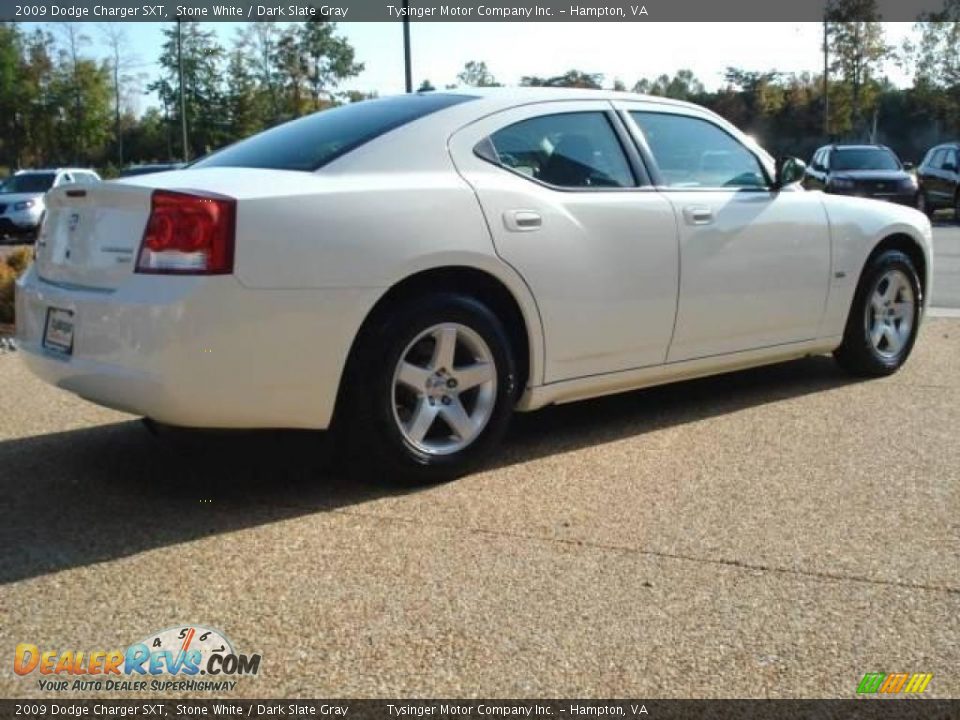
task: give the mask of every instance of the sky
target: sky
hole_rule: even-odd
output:
[[[641,77],[651,78],[689,67],[710,91],[721,86],[727,65],[756,71],[775,69],[786,72],[819,72],[823,66],[820,23],[526,23],[460,23],[412,22],[411,27],[412,66],[415,85],[428,78],[438,89],[453,83],[467,60],[483,60],[499,82],[509,85],[517,84],[523,75],[555,76],[573,68],[587,72],[603,74],[605,87],[620,78],[629,89]],[[404,92],[404,80],[401,23],[339,23],[338,32],[349,39],[366,70],[343,84],[341,88],[385,95]],[[155,61],[162,45],[162,23],[124,23],[131,50],[138,57],[138,71],[154,75],[159,71]],[[911,33],[912,23],[884,23],[887,42],[898,46]],[[217,33],[223,43],[229,44],[244,23],[202,23]],[[82,29],[91,39],[91,53],[106,56],[98,24],[85,22]],[[884,70],[891,81],[900,86],[910,83],[902,71],[892,64]],[[156,102],[147,96],[139,111]]]

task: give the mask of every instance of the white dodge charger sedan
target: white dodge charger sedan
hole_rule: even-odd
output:
[[[339,429],[362,461],[400,476],[429,482],[462,472],[486,456],[505,432],[511,412],[832,351],[844,369],[875,377],[897,371],[912,351],[932,275],[930,223],[916,210],[870,200],[803,191],[800,160],[774,161],[748,137],[713,113],[688,103],[606,91],[531,89],[413,94],[348,105],[289,122],[207,156],[186,169],[84,187],[55,188],[49,195],[35,263],[17,286],[17,326],[24,359],[40,378],[97,403],[179,427]]]

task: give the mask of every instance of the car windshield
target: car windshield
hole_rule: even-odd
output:
[[[382,134],[441,109],[472,99],[470,96],[441,93],[403,95],[366,101],[330,109],[288,122],[230,146],[196,162],[190,167],[237,167],[313,171]]]
[[[16,175],[6,180],[0,188],[0,192],[5,193],[44,193],[51,188],[55,179],[55,173],[30,173],[28,174]]]
[[[902,168],[896,157],[888,150],[880,148],[859,148],[855,149],[836,149],[831,158],[831,170],[898,170]]]

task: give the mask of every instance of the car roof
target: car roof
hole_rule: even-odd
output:
[[[640,101],[680,109],[688,109],[722,119],[719,115],[705,107],[694,103],[665,97],[604,89],[544,87],[507,87],[481,88],[468,87],[464,88],[454,88],[436,93],[472,97],[482,104],[482,114],[496,112],[518,106],[535,103],[565,101]],[[475,103],[464,103],[464,112],[471,113],[475,112],[477,108],[468,108]],[[455,106],[444,111],[456,110]]]
[[[415,143],[419,150],[416,157],[417,167],[425,169],[449,162],[449,151],[445,141],[453,135],[474,124],[499,113],[532,105],[546,105],[550,103],[603,102],[643,102],[651,107],[665,111],[676,110],[712,121],[753,148],[771,169],[775,160],[756,141],[716,113],[698,104],[663,97],[601,89],[538,87],[509,87],[487,88],[460,87],[416,94],[456,97],[466,100],[427,114],[375,138],[324,166],[324,172],[329,175],[350,170],[375,171],[401,161],[409,168],[411,160],[409,149]]]
[[[436,115],[448,117],[451,123],[468,123],[487,115],[525,105],[550,102],[603,101],[623,101],[642,102],[667,108],[688,110],[697,115],[708,116],[722,124],[744,134],[723,117],[706,107],[690,102],[659,96],[604,89],[589,89],[562,87],[506,87],[484,88],[467,87],[463,88],[453,88],[439,92],[433,91],[429,94],[444,94],[475,98],[475,102],[465,102],[446,108]],[[769,154],[757,146],[765,154]]]
[[[61,167],[59,168],[37,168],[25,169],[17,171],[15,174],[16,175],[50,173],[71,172],[87,172],[96,173],[96,171],[91,168],[69,167]]]
[[[837,143],[826,146],[834,149],[843,150],[852,149],[856,150],[877,149],[884,149],[889,150],[890,148],[881,144],[841,144]]]
[[[531,102],[555,100],[635,100],[655,102],[700,109],[703,107],[689,102],[664,97],[612,90],[562,87],[493,87],[487,88],[465,87],[463,88],[454,88],[436,93],[476,97],[491,100],[500,100],[506,106]]]

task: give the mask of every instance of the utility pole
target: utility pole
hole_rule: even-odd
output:
[[[413,89],[411,57],[410,38],[409,0],[403,0],[403,31],[404,53],[405,75],[405,85],[406,93],[412,93]]]
[[[113,65],[114,75],[115,109],[115,134],[116,138],[119,167],[123,168],[123,146],[120,111],[119,57],[119,52],[115,52]]]
[[[823,24],[823,49],[824,59],[823,82],[824,111],[823,126],[823,131],[827,141],[830,139],[829,125],[829,83],[828,79],[829,69],[829,48],[828,43],[829,35],[827,17],[825,12]]]
[[[182,132],[182,138],[183,160],[186,164],[189,160],[188,137],[183,72],[181,19],[177,17],[177,49],[180,103]]]
[[[163,103],[164,111],[164,124],[167,148],[167,161],[171,163],[174,159],[172,140],[172,126],[169,106],[165,96],[161,93],[161,99]]]

